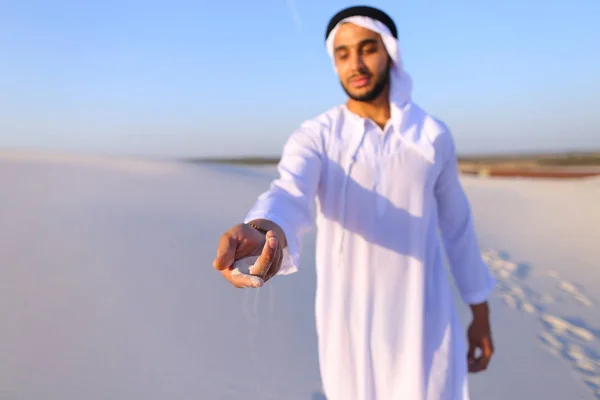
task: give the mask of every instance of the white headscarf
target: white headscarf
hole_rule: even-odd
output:
[[[330,57],[334,60],[334,47],[333,45],[335,36],[341,24],[346,23],[351,23],[379,34],[389,55],[393,61],[393,65],[390,72],[390,102],[394,104],[401,110],[411,98],[412,90],[412,80],[409,74],[404,70],[398,42],[389,29],[381,22],[372,18],[363,16],[353,16],[344,19],[337,24],[327,37],[326,43],[326,47]]]

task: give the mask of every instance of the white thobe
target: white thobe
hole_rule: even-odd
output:
[[[279,176],[257,200],[244,221],[266,218],[279,225],[285,233],[288,244],[280,274],[297,272],[304,233],[317,224],[316,260],[317,284],[315,309],[321,376],[327,400],[468,400],[465,331],[459,322],[446,273],[445,254],[448,259],[451,273],[462,298],[468,304],[480,303],[487,299],[495,283],[481,256],[474,230],[469,203],[459,181],[453,137],[444,124],[410,101],[402,113],[394,109],[390,120],[383,130],[370,120],[361,118],[341,105],[305,122],[288,138],[278,168]]]

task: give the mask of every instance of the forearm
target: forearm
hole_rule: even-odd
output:
[[[451,271],[458,288],[465,303],[469,305],[473,311],[487,308],[484,304],[495,284],[491,272],[482,257],[471,214],[467,199],[461,189],[457,187],[454,196],[445,198],[440,204],[440,228]]]
[[[436,202],[438,210],[438,222],[452,274],[463,299],[469,306],[474,306],[476,310],[486,309],[480,304],[484,303],[493,289],[495,282],[490,270],[482,258],[481,251],[475,231],[473,216],[467,196],[460,182],[455,154],[452,146],[448,144],[449,155],[436,184]]]
[[[274,231],[279,239],[284,250],[284,260],[280,274],[294,273],[299,265],[302,246],[302,237],[312,226],[314,222],[314,204],[320,180],[322,164],[323,150],[320,126],[311,127],[307,125],[293,133],[285,146],[277,169],[279,176],[271,182],[269,189],[262,193],[251,208],[244,219],[246,223],[254,222],[263,229]]]

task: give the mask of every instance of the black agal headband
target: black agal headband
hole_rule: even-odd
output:
[[[325,40],[327,40],[328,36],[338,23],[349,17],[358,16],[368,17],[379,21],[385,25],[390,31],[394,38],[398,38],[397,28],[391,17],[384,12],[376,8],[368,6],[353,6],[340,11],[332,17],[326,29]]]

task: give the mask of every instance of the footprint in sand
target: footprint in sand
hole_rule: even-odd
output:
[[[497,290],[503,301],[508,307],[537,316],[544,328],[537,338],[550,352],[570,362],[573,368],[581,377],[583,382],[592,390],[595,398],[600,399],[600,354],[592,350],[599,347],[596,342],[600,341],[600,332],[588,327],[585,322],[574,319],[565,319],[548,312],[548,306],[562,298],[560,293],[587,307],[593,306],[593,302],[585,294],[583,288],[566,280],[562,279],[558,271],[549,271],[546,275],[557,281],[556,288],[560,291],[555,294],[541,294],[535,291],[524,282],[528,275],[519,272],[519,264],[513,262],[496,250],[489,250],[482,253],[484,260],[490,267],[497,280]]]
[[[539,334],[539,338],[542,343],[546,345],[547,349],[552,353],[556,355],[560,355],[561,350],[562,352],[563,344],[556,336],[549,332],[544,331]]]
[[[503,293],[503,300],[510,308],[517,308],[526,313],[532,313],[536,310],[542,310],[544,305],[554,303],[561,295],[554,296],[550,294],[541,295],[522,283],[523,277],[518,277],[519,264],[507,259],[496,250],[487,250],[481,253],[484,260],[489,266],[498,281],[498,290]],[[584,292],[584,288],[561,278],[559,272],[551,270],[546,274],[557,281],[557,288],[563,293],[586,307],[591,307],[594,303]]]
[[[594,333],[584,328],[575,325],[559,317],[549,314],[543,314],[541,317],[542,321],[547,325],[551,332],[563,335],[566,334],[570,334],[581,340],[588,342],[594,341],[595,337]]]
[[[535,305],[530,302],[523,296],[516,293],[507,293],[502,296],[504,304],[513,309],[517,309],[523,312],[530,314],[534,314],[539,309]]]
[[[563,320],[558,321],[554,318],[549,318],[557,329],[553,332],[549,331],[544,331],[539,335],[539,339],[552,354],[559,356],[570,362],[574,370],[578,372],[582,377],[583,382],[591,389],[596,398],[600,399],[600,355],[595,352],[590,348],[581,343],[577,343],[573,338],[568,336],[571,324]]]
[[[588,377],[584,378],[584,382],[593,390],[596,398],[600,400],[600,376],[595,376],[597,377]]]
[[[585,349],[580,345],[574,343],[570,343],[567,347],[566,351],[568,355],[573,361],[578,369],[584,372],[593,374],[598,371],[598,363],[592,359],[587,357]]]
[[[557,288],[564,293],[568,295],[581,304],[587,307],[590,307],[594,304],[590,298],[584,293],[584,289],[580,286],[566,280],[562,279],[557,271],[550,271],[546,274],[557,281]]]
[[[503,302],[509,307],[529,314],[533,314],[542,309],[542,305],[552,301],[551,297],[545,296],[543,301],[541,296],[519,280],[512,279],[518,270],[519,266],[515,263],[500,257],[499,253],[492,251],[483,253],[484,258],[498,281],[497,288],[502,295]]]
[[[558,284],[559,289],[568,294],[572,296],[575,300],[588,307],[592,306],[592,302],[589,298],[579,291],[575,285],[567,281],[563,281]]]

